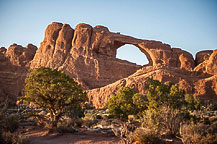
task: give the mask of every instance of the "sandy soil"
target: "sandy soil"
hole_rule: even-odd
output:
[[[48,133],[48,131],[40,128],[30,128],[21,130],[22,131],[22,135],[28,136],[32,144],[121,144],[120,139],[116,137],[112,136],[108,136],[107,134],[103,134],[98,132],[92,132],[88,131],[80,133],[70,134],[72,133],[66,133],[62,135],[55,133]]]

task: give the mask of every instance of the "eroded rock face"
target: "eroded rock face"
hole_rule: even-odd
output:
[[[21,45],[14,44],[10,46],[6,52],[6,56],[10,61],[13,65],[18,66],[24,66],[32,60],[36,52],[37,48],[37,47],[31,44],[29,44],[25,47],[27,48],[21,46]]]
[[[109,40],[111,37],[106,38],[110,33],[107,28],[98,26],[93,29],[90,25],[84,24],[78,24],[74,31],[69,25],[63,25],[59,23],[53,23],[47,27],[45,34],[45,38],[31,63],[31,68],[39,67],[41,66],[48,67],[56,69],[63,70],[70,76],[74,78],[81,84],[84,89],[88,89],[95,88],[107,85],[120,79],[128,76],[134,73],[138,69],[142,67],[137,65],[136,64],[121,60],[115,59],[116,53],[114,55],[111,49],[112,45]]]
[[[195,68],[194,71],[201,72],[199,73],[204,73],[212,75],[217,75],[217,50],[214,50],[214,52],[213,50],[211,54],[210,51],[204,51],[197,53],[196,61],[197,60],[201,60],[201,64],[200,62]]]
[[[33,58],[37,49],[37,47],[31,44],[29,44],[25,47],[16,44],[12,44],[8,49],[2,48],[0,50],[0,101],[1,101],[5,100],[8,96],[9,102],[13,102],[16,101],[16,97],[22,95],[22,90],[24,86],[24,82],[25,80],[26,74],[29,68],[30,62]]]
[[[203,50],[205,51],[201,51],[196,53],[196,57],[195,61],[196,65],[198,65],[206,60],[208,60],[210,56],[213,52],[212,50]]]
[[[203,99],[213,99],[216,103],[217,101],[217,75],[199,75],[195,72],[189,71],[175,67],[167,67],[160,65],[162,66],[150,66],[144,67],[138,70],[132,75],[126,78],[116,81],[116,82],[106,86],[99,88],[93,89],[88,91],[89,103],[93,104],[95,107],[100,108],[104,107],[104,106],[112,96],[116,94],[119,89],[124,86],[134,87],[137,91],[144,94],[146,92],[144,88],[145,88],[145,82],[148,78],[152,78],[156,80],[158,80],[166,84],[168,84],[171,82],[179,85],[179,88],[184,90],[188,93],[201,97]]]
[[[163,44],[162,42],[146,40],[137,39],[132,37],[110,32],[108,28],[100,26],[93,27],[87,24],[82,23],[76,26],[74,31],[69,25],[57,23],[53,23],[48,26],[45,32],[45,38],[31,63],[31,68],[43,66],[63,70],[70,76],[74,78],[86,89],[98,88],[109,84],[126,77],[132,74],[142,67],[132,63],[121,60],[116,59],[117,49],[126,44],[131,44],[137,46],[147,57],[149,61],[149,65],[168,65],[178,67],[189,70],[193,69],[195,65],[194,60],[191,54],[187,52],[180,49],[171,48],[169,44]]]
[[[73,29],[67,24],[63,24],[54,22],[46,28],[44,40],[37,51],[35,46],[29,45],[25,48],[18,45],[12,45],[7,50],[4,48],[0,48],[0,58],[1,64],[0,73],[2,74],[0,86],[6,83],[4,88],[0,89],[0,92],[5,95],[12,93],[14,95],[20,95],[24,84],[24,79],[28,68],[48,67],[65,71],[67,75],[73,78],[80,83],[82,87],[88,91],[89,102],[98,107],[103,107],[108,100],[113,95],[123,86],[132,86],[140,92],[144,94],[144,82],[149,76],[166,83],[170,82],[177,83],[179,87],[192,94],[205,98],[209,98],[217,100],[216,67],[217,51],[203,51],[198,53],[195,61],[191,54],[179,48],[171,48],[171,46],[158,41],[138,39],[130,36],[123,35],[119,33],[113,33],[109,31],[109,29],[103,26],[99,26],[93,27],[87,24],[82,23],[78,25]],[[141,66],[127,61],[118,59],[116,57],[117,49],[126,44],[130,44],[139,48],[142,53],[144,53],[149,61],[148,65]],[[17,87],[14,91],[12,87]]]
[[[208,73],[212,75],[217,75],[217,50],[214,50],[210,57],[209,56],[209,60],[208,60],[206,68],[207,72]]]

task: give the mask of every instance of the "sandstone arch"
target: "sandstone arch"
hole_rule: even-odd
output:
[[[82,23],[77,25],[75,29],[73,29],[68,25],[54,22],[48,26],[45,32],[45,36],[44,40],[41,45],[34,58],[31,62],[31,68],[43,66],[63,70],[70,76],[74,78],[86,89],[98,88],[112,83],[120,79],[127,77],[135,72],[142,67],[141,66],[125,61],[116,59],[117,49],[126,44],[130,44],[135,46],[139,48],[141,52],[145,54],[149,62],[148,66],[153,66],[162,65],[178,67],[185,69],[192,69],[194,66],[194,60],[191,54],[180,49],[176,49],[169,47],[171,46],[158,41],[150,40],[145,40],[139,39],[129,36],[124,35],[117,33],[110,32],[108,28],[103,26],[99,26],[93,27],[87,24]]]
[[[147,50],[143,48],[138,44],[140,44],[144,41],[139,39],[138,39],[128,36],[122,35],[118,33],[114,33],[112,34],[114,41],[114,47],[117,52],[117,49],[126,44],[130,44],[136,46],[144,55],[145,53],[145,55],[147,58],[149,62],[148,65],[153,65],[153,61],[149,53],[148,51],[147,53]]]
[[[217,50],[211,51],[206,51],[198,52],[195,61],[191,54],[179,48],[171,48],[171,46],[158,41],[150,40],[144,40],[116,33],[110,32],[108,28],[103,26],[99,26],[93,27],[87,24],[82,23],[77,25],[75,29],[72,28],[68,25],[54,22],[48,26],[45,32],[45,37],[39,49],[32,45],[29,45],[25,48],[18,45],[12,45],[7,50],[4,48],[0,48],[0,101],[2,97],[4,100],[6,96],[16,99],[23,87],[26,74],[29,68],[35,68],[43,66],[57,69],[65,71],[68,75],[76,80],[83,88],[87,90],[90,103],[92,103],[97,107],[102,107],[108,101],[111,96],[115,94],[120,87],[125,86],[135,86],[139,92],[144,92],[144,83],[147,77],[152,77],[163,82],[172,82],[178,84],[180,88],[185,90],[189,93],[193,93],[196,96],[213,99],[217,102],[217,89],[216,85],[217,77]],[[149,61],[149,66],[142,67],[116,58],[117,49],[126,44],[130,44],[136,46],[145,54]]]
[[[120,34],[121,33],[111,33],[110,31],[110,36],[114,43],[114,48],[115,50],[121,46],[125,44],[131,44],[136,46],[137,47],[145,54],[149,61],[149,65],[155,66],[156,65],[161,65],[170,66],[179,67],[183,69],[192,70],[195,66],[195,64],[193,56],[189,53],[185,51],[178,48],[171,48],[171,46],[167,44],[165,44],[159,41],[149,40],[145,40],[139,39],[132,37]]]

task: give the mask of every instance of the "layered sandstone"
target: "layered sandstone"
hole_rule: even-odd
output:
[[[110,54],[114,51],[110,49],[113,46],[107,37],[110,33],[108,29],[104,27],[98,27],[93,28],[89,25],[85,24],[79,24],[74,30],[68,25],[57,23],[53,23],[48,26],[45,32],[45,37],[31,64],[31,68],[39,67],[41,66],[48,67],[56,69],[63,70],[70,76],[74,78],[81,84],[84,89],[90,89],[104,86],[120,79],[128,76],[132,74],[141,67],[133,63],[117,59],[116,59],[114,54]]]
[[[211,50],[203,50],[205,51],[201,51],[197,53],[196,52],[196,57],[195,61],[196,65],[198,65],[205,61],[206,60],[208,60],[213,51]]]
[[[137,39],[133,37],[111,32],[105,26],[97,26],[93,27],[87,24],[81,23],[74,29],[69,26],[71,25],[54,22],[46,28],[44,40],[37,51],[35,46],[29,45],[25,48],[18,45],[12,45],[7,50],[4,48],[0,48],[0,69],[1,79],[0,87],[1,97],[9,96],[14,97],[22,94],[22,90],[26,73],[29,68],[35,68],[43,66],[65,71],[67,75],[73,78],[81,84],[82,88],[87,90],[90,103],[97,107],[103,107],[110,97],[116,93],[122,86],[132,86],[140,92],[144,94],[144,82],[149,76],[166,83],[171,82],[178,84],[179,87],[190,93],[203,98],[209,98],[217,100],[217,51],[202,51],[197,53],[195,61],[190,53],[179,48],[173,48],[169,45],[158,41]],[[116,59],[117,49],[126,44],[130,44],[136,46],[146,56],[149,61],[149,64],[142,66],[124,60]]]
[[[37,48],[37,47],[31,44],[29,44],[25,47],[16,44],[12,44],[8,49],[2,48],[0,50],[0,101],[5,100],[8,96],[8,98],[10,102],[14,102],[15,101],[17,96],[21,96],[22,94],[22,90],[24,86],[25,78],[29,68],[30,62],[33,58],[36,52]]]
[[[162,42],[145,40],[137,39],[132,37],[110,32],[108,28],[100,26],[93,27],[87,24],[82,23],[76,26],[74,31],[70,26],[66,24],[57,23],[53,23],[48,26],[45,32],[45,37],[31,64],[31,68],[42,66],[49,67],[65,71],[68,75],[74,78],[86,89],[98,88],[109,84],[126,77],[132,74],[142,67],[132,63],[117,59],[116,57],[117,49],[126,44],[131,44],[137,46],[147,57],[149,61],[149,65],[169,65],[177,67],[184,69],[192,70],[195,66],[193,58],[191,54],[187,52],[180,49],[175,48],[171,48],[168,44],[163,44]]]
[[[133,87],[139,92],[144,94],[146,92],[145,89],[145,82],[148,78],[152,78],[156,80],[158,80],[164,83],[168,84],[171,82],[177,84],[180,88],[184,90],[188,93],[201,97],[203,99],[213,99],[216,103],[217,101],[217,75],[200,75],[198,76],[197,72],[193,72],[184,70],[180,70],[180,69],[175,67],[155,66],[148,66],[140,69],[132,75],[126,78],[116,81],[116,82],[106,86],[99,88],[93,89],[88,91],[89,103],[93,104],[95,107],[102,108],[108,101],[121,87],[126,86]]]

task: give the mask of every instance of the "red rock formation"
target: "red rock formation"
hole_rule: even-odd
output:
[[[191,54],[180,49],[173,49],[168,45],[161,42],[137,39],[132,37],[123,35],[116,33],[109,32],[108,28],[101,26],[97,26],[93,28],[89,25],[81,23],[73,30],[69,25],[65,25],[58,23],[53,23],[47,27],[45,34],[45,38],[36,54],[34,59],[31,64],[31,68],[42,66],[56,68],[60,70],[64,70],[68,75],[76,79],[84,88],[88,89],[101,87],[114,82],[122,78],[124,78],[132,74],[141,67],[137,65],[126,61],[116,59],[117,49],[122,46],[126,44],[131,44],[137,46],[147,57],[149,61],[149,65],[167,65],[174,66],[190,70],[194,68],[194,60]]]
[[[217,75],[217,48],[216,51],[215,49],[209,58],[207,63],[206,68],[207,73],[213,75]]]
[[[208,60],[213,51],[211,50],[203,50],[205,51],[201,51],[196,53],[196,57],[195,61],[196,65],[198,65],[206,60]]]
[[[37,49],[37,47],[31,44],[29,44],[25,47],[27,48],[25,48],[20,45],[14,44],[10,46],[6,52],[6,56],[10,61],[13,65],[18,66],[25,66],[28,62],[32,60],[34,56]]]
[[[195,67],[194,71],[201,72],[199,73],[204,73],[212,75],[217,75],[217,50],[213,50],[215,51],[202,51],[197,53],[196,58],[196,62],[202,62],[200,63]],[[213,53],[210,53],[211,52]]]
[[[5,48],[1,48],[0,51],[0,102],[8,97],[10,102],[14,102],[15,101],[17,96],[21,96],[25,78],[27,72],[29,68],[30,62],[33,58],[37,49],[37,47],[31,44],[27,44],[26,48],[16,44],[12,44],[7,50]]]
[[[43,66],[63,70],[70,76],[76,79],[85,89],[89,89],[104,86],[120,79],[128,76],[132,74],[141,67],[133,63],[121,60],[116,59],[111,49],[112,45],[107,43],[113,42],[106,37],[111,33],[104,27],[96,26],[98,27],[93,28],[89,25],[85,24],[79,24],[74,30],[68,25],[63,25],[59,23],[53,23],[47,27],[45,34],[45,38],[31,63],[31,68]]]
[[[114,93],[123,86],[133,86],[139,91],[144,93],[144,82],[149,76],[166,83],[170,82],[177,83],[179,87],[196,96],[213,99],[217,101],[217,83],[216,73],[217,63],[217,51],[204,51],[197,53],[195,61],[191,54],[178,48],[171,48],[171,46],[158,41],[139,39],[117,33],[110,32],[108,28],[101,26],[93,27],[87,24],[78,24],[74,30],[67,24],[63,24],[54,22],[48,26],[45,32],[44,40],[35,54],[36,47],[30,45],[26,48],[16,45],[9,47],[7,51],[3,48],[0,49],[0,58],[1,64],[0,73],[2,76],[0,86],[6,83],[4,88],[0,89],[0,92],[6,95],[12,92],[14,96],[20,93],[24,83],[25,74],[28,67],[35,68],[43,66],[61,70],[63,70],[71,77],[78,81],[84,89],[88,90],[89,101],[96,107],[102,107]],[[136,46],[141,52],[145,54],[149,61],[149,64],[144,66],[140,66],[130,62],[116,58],[117,49],[126,44],[130,44]],[[16,85],[11,84],[14,78]],[[5,87],[16,87],[15,90]],[[19,76],[11,76],[17,74]],[[9,76],[10,80],[6,77]],[[5,73],[11,73],[8,75]]]
[[[132,75],[128,77],[115,82],[109,85],[99,88],[93,89],[88,91],[89,102],[93,104],[95,107],[102,108],[108,101],[110,97],[116,94],[116,93],[121,87],[126,86],[133,87],[141,93],[145,94],[145,85],[144,85],[147,78],[152,78],[156,80],[158,80],[167,84],[171,83],[170,82],[178,84],[180,88],[184,90],[188,93],[190,93],[194,95],[194,96],[198,96],[204,99],[212,99],[217,102],[217,75],[200,75],[198,76],[196,72],[192,71],[182,70],[176,67],[166,67],[161,65],[158,66],[148,66],[138,70]]]

